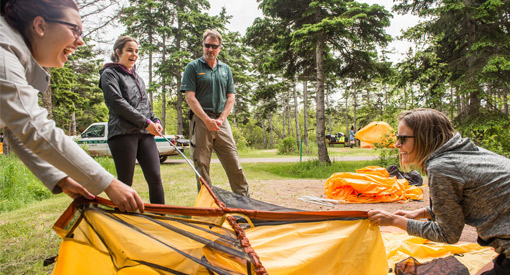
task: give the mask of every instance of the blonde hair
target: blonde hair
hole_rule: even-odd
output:
[[[203,43],[206,39],[206,38],[210,36],[211,37],[215,38],[219,40],[220,46],[222,43],[222,37],[220,33],[217,30],[213,29],[207,29],[203,34]]]
[[[401,112],[398,117],[398,121],[404,124],[412,130],[414,134],[413,142],[413,153],[414,151],[417,159],[416,163],[422,172],[426,172],[425,161],[429,155],[436,151],[455,135],[455,131],[453,125],[445,115],[439,111],[432,109],[421,108],[413,110]],[[403,166],[401,160],[401,166]]]
[[[118,48],[121,54],[126,43],[131,42],[131,41],[136,43],[137,44],[138,44],[137,40],[129,36],[120,36],[116,41],[113,48],[113,52],[111,55],[111,59],[113,62],[117,62],[119,61],[119,57],[116,51]]]

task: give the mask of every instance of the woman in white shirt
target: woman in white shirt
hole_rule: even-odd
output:
[[[50,75],[41,67],[62,67],[70,54],[74,53],[78,47],[84,44],[82,37],[82,24],[77,5],[71,0],[3,0],[1,4],[0,31],[0,128],[4,128],[5,135],[11,148],[25,164],[45,185],[53,193],[63,192],[73,198],[80,196],[90,199],[104,191],[112,201],[122,211],[144,211],[143,203],[136,191],[116,179],[82,150],[71,138],[67,137],[61,129],[57,128],[54,121],[47,118],[47,111],[38,105],[38,93],[46,90],[49,84]]]

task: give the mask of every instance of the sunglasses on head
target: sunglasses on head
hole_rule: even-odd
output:
[[[213,47],[211,48],[215,49],[218,49],[220,45],[210,44],[204,43],[204,47],[209,48]]]
[[[414,138],[414,136],[399,135],[395,136],[397,137],[397,140],[401,143],[399,144],[404,144],[405,140],[408,138]]]

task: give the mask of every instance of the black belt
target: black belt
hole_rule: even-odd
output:
[[[221,114],[222,113],[217,113],[210,111],[208,111],[204,110],[205,113],[210,117],[218,118]]]

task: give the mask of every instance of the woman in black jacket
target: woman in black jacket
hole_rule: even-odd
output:
[[[136,158],[139,162],[149,187],[150,203],[164,204],[165,202],[160,172],[159,154],[154,139],[154,135],[160,135],[163,129],[158,119],[153,113],[151,104],[146,91],[144,82],[135,71],[135,64],[138,58],[138,44],[136,40],[128,36],[120,36],[115,43],[111,58],[114,63],[107,63],[101,71],[100,87],[103,91],[106,104],[109,110],[108,135],[108,144],[115,163],[118,179],[130,186],[132,185]]]

